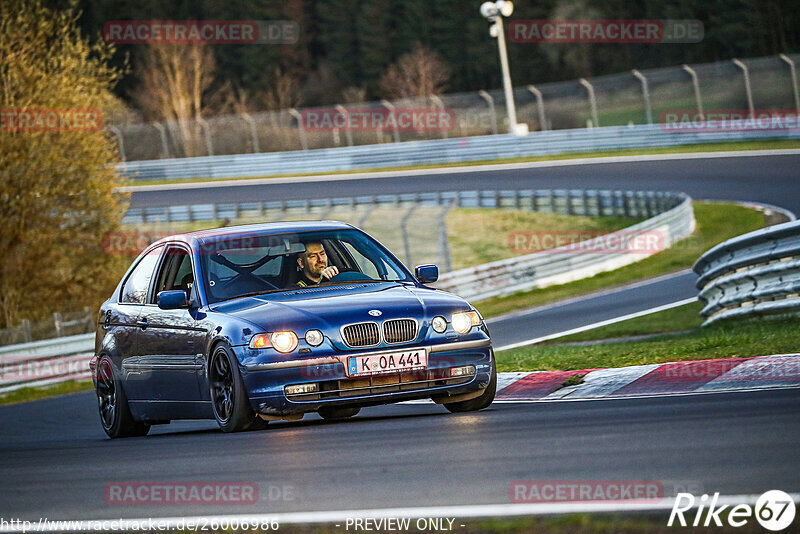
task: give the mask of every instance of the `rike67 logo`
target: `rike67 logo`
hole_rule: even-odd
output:
[[[714,526],[722,527],[725,519],[731,527],[741,527],[745,525],[754,517],[763,528],[772,531],[782,531],[791,525],[795,517],[796,509],[792,496],[780,490],[770,490],[761,495],[757,500],[754,507],[744,504],[721,503],[719,493],[715,493],[709,503],[709,495],[702,495],[698,501],[691,493],[679,493],[676,497],[667,525],[672,527],[676,519],[680,526],[687,527],[687,521],[684,514],[690,517],[694,514],[694,519],[690,526],[696,527],[701,526],[705,527]],[[696,506],[697,510],[693,514],[689,511]]]

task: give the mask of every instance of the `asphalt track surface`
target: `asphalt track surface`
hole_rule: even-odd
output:
[[[330,423],[311,415],[299,423],[272,423],[267,431],[226,435],[212,421],[180,422],[154,429],[149,437],[110,441],[102,433],[93,394],[84,393],[0,408],[0,423],[5,430],[0,449],[0,515],[4,518],[133,518],[190,515],[385,508],[432,505],[509,503],[509,483],[520,480],[651,480],[689,484],[725,494],[757,494],[772,488],[800,492],[800,464],[796,460],[796,447],[800,439],[800,389],[648,398],[497,404],[476,414],[449,415],[441,406],[416,404],[369,408],[351,421]],[[420,191],[514,188],[611,188],[685,191],[694,197],[763,202],[800,212],[800,156],[773,156],[590,165],[444,175],[305,183],[134,193],[132,206],[323,197]],[[490,324],[495,342],[511,342],[631,312],[694,295],[694,276],[687,273],[605,295],[598,295],[555,307],[509,316]],[[103,496],[106,484],[133,481],[167,482],[210,481],[253,482],[259,486],[259,503],[247,506],[110,505]]]
[[[91,392],[0,408],[0,423],[7,430],[0,446],[0,515],[5,517],[65,519],[175,517],[181,515],[276,513],[290,511],[350,510],[464,504],[509,504],[509,484],[520,480],[611,481],[661,481],[668,487],[678,484],[724,494],[758,494],[775,487],[791,493],[800,490],[800,466],[796,457],[800,434],[800,389],[626,399],[495,404],[479,413],[454,415],[431,403],[368,408],[349,422],[326,422],[313,415],[300,422],[270,423],[268,430],[224,435],[212,421],[175,423],[154,429],[151,436],[110,441],[103,434]],[[112,505],[105,501],[105,485],[133,481],[168,482],[215,481],[256,482],[260,502],[250,505]]]
[[[497,170],[488,169],[477,172],[464,172],[455,167],[451,173],[430,175],[421,170],[417,175],[388,178],[343,179],[320,182],[278,183],[267,185],[241,185],[226,187],[211,186],[199,188],[133,192],[131,198],[131,208],[154,206],[322,198],[326,197],[485,189],[558,189],[583,188],[676,191],[684,192],[696,199],[713,199],[761,202],[776,205],[800,214],[800,155],[771,155],[660,160],[620,163],[604,163]]]

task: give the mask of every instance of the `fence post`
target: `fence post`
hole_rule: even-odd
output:
[[[159,132],[161,137],[163,158],[167,159],[171,157],[170,156],[166,134],[166,130],[163,124],[157,122],[152,124]]]
[[[363,229],[365,228],[366,221],[367,221],[371,214],[377,206],[376,201],[374,195],[371,199],[371,204],[367,208],[365,214],[361,217],[357,223],[357,227]]]
[[[593,87],[590,82],[584,78],[580,78],[579,83],[586,88],[589,97],[590,107],[593,123],[593,127],[600,127],[597,113],[597,109],[595,93]]]
[[[691,76],[698,111],[702,120],[704,117],[704,115],[698,77],[694,69],[685,64],[681,67]]]
[[[247,122],[250,128],[251,136],[253,147],[254,153],[260,153],[260,148],[258,138],[257,131],[254,119],[248,113],[244,112],[240,114],[243,119]]]
[[[212,156],[214,155],[213,150],[213,146],[211,137],[210,130],[208,123],[201,116],[196,119],[203,129],[206,147],[207,155]]]
[[[751,118],[754,118],[754,106],[751,89],[750,79],[749,75],[749,71],[747,67],[743,62],[738,59],[733,59],[733,63],[743,71],[743,74],[745,86],[747,100]]]
[[[639,71],[633,68],[632,73],[636,78],[640,80],[642,88],[643,97],[645,106],[645,110],[646,118],[648,124],[652,124],[653,120],[651,104],[650,98],[647,78]]]
[[[408,236],[407,225],[408,221],[414,210],[419,206],[416,202],[415,204],[411,206],[404,216],[402,218],[401,223],[401,227],[403,240],[405,251],[406,264],[411,269],[411,262],[412,258],[411,253],[410,244]]]
[[[288,111],[291,116],[295,118],[297,122],[298,132],[301,144],[302,150],[308,150],[308,145],[305,131],[303,127],[302,121],[302,117],[296,108],[289,108]]]
[[[793,93],[796,111],[800,114],[800,95],[798,89],[798,84],[795,64],[791,58],[784,54],[780,54],[779,57],[789,65],[791,76],[793,89]]]
[[[544,131],[548,130],[548,126],[546,120],[543,102],[543,97],[541,91],[533,85],[528,85],[527,87],[528,91],[535,95],[537,103],[538,114],[539,116],[540,130]]]
[[[341,104],[337,104],[335,107],[336,110],[343,115],[344,115],[346,124],[349,123],[349,113],[347,109]],[[351,129],[350,130],[349,126],[344,128],[348,146],[353,146],[353,137]]]
[[[396,119],[392,121],[393,127],[393,138],[395,143],[400,142],[400,138],[399,131],[397,125]],[[384,99],[380,101],[381,105],[387,109],[390,114],[394,114],[395,107],[392,103]]]
[[[491,117],[492,125],[492,134],[496,135],[498,133],[497,124],[497,120],[494,101],[493,97],[485,90],[479,90],[478,92],[479,96],[487,102],[489,109]]]
[[[60,313],[58,312],[54,312],[53,317],[55,330],[56,332],[56,337],[62,337],[62,324],[61,326],[62,321],[62,317]]]
[[[26,342],[32,342],[32,335],[30,321],[29,319],[22,319],[21,323],[21,327],[23,332],[24,340]]]
[[[121,161],[125,161],[126,158],[125,153],[123,140],[121,132],[116,126],[110,126],[109,129],[114,135],[117,141],[118,146],[120,154]]]
[[[452,270],[452,263],[446,226],[446,218],[449,213],[456,205],[455,198],[450,203],[440,215],[439,224],[439,256],[440,262],[443,266],[443,272],[448,272]]]
[[[430,95],[430,99],[434,104],[437,107],[442,111],[444,111],[444,106],[442,101],[438,96],[434,95]],[[447,130],[443,128],[442,131],[442,136],[443,140],[448,138]]]

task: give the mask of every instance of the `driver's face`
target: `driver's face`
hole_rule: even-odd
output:
[[[328,266],[328,260],[323,246],[319,243],[312,243],[307,245],[306,250],[301,256],[300,264],[308,278],[317,279],[321,276],[322,271]]]

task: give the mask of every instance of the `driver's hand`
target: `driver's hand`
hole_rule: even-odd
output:
[[[330,267],[326,267],[321,273],[321,276],[327,280],[329,280],[340,273],[336,266],[328,266]]]

